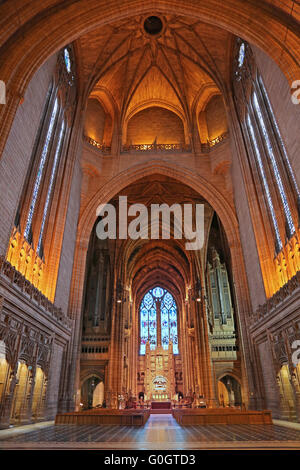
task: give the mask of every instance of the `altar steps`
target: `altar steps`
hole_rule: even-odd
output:
[[[172,414],[172,409],[150,409],[150,414]]]

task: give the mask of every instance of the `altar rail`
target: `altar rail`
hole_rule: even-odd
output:
[[[65,424],[66,425],[72,424],[81,425],[111,425],[134,426],[141,426],[145,425],[150,415],[150,410],[125,410],[103,409],[98,409],[96,410],[90,410],[79,412],[70,412],[56,415],[55,421],[55,425]]]
[[[259,411],[252,410],[242,411],[237,409],[221,408],[214,409],[184,409],[178,410],[173,409],[172,413],[179,425],[204,425],[227,424],[272,424],[272,420],[271,411],[267,410]]]

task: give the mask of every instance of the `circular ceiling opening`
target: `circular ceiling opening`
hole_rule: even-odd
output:
[[[162,20],[159,17],[155,16],[149,16],[144,22],[144,28],[146,32],[147,33],[151,35],[155,35],[159,34],[162,30],[163,26]]]

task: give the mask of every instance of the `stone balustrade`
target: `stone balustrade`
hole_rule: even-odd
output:
[[[122,153],[149,152],[157,153],[164,152],[168,152],[191,153],[191,146],[189,145],[177,143],[163,144],[151,143],[153,144],[141,144],[127,145],[129,146],[124,145],[122,148]]]
[[[93,139],[87,136],[84,136],[84,138],[85,142],[86,142],[99,150],[104,154],[110,154],[111,152],[111,147],[105,145],[105,143],[100,143]]]

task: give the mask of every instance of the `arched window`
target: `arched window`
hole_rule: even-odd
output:
[[[158,321],[160,321],[161,339],[161,344],[164,350],[168,350],[170,340],[173,346],[173,354],[179,354],[178,343],[177,305],[174,298],[170,292],[158,286],[153,289],[150,289],[144,296],[141,303],[140,308],[140,354],[144,355],[146,351],[146,344],[149,340],[151,350],[155,350],[158,342]],[[160,311],[160,320],[156,317]]]
[[[48,154],[49,146],[52,138],[54,127],[55,122],[58,110],[58,101],[56,98],[55,100],[48,129],[40,160],[38,169],[33,189],[33,192],[30,206],[25,228],[24,235],[26,239],[29,239],[32,221],[33,216],[36,204],[41,183],[46,161]]]
[[[62,227],[65,222],[66,214],[64,208],[68,192],[64,183],[70,176],[69,162],[69,151],[70,139],[77,103],[77,89],[75,57],[73,47],[69,45],[57,54],[57,60],[49,87],[33,147],[30,161],[21,194],[7,253],[7,261],[50,300],[54,299],[56,284],[54,272],[59,266],[53,267],[52,256],[56,251],[54,246],[59,247],[62,241],[62,232],[58,236],[52,237],[57,227]]]
[[[63,140],[65,129],[65,121],[63,121],[61,125],[58,141],[56,148],[50,177],[45,204],[43,212],[42,222],[38,241],[37,252],[40,253],[41,249],[44,231],[46,221],[49,209],[51,194],[52,196],[52,191],[54,184],[58,164],[61,153]]]
[[[282,249],[282,243],[278,226],[277,220],[269,187],[267,179],[265,173],[265,171],[260,152],[256,137],[251,120],[250,116],[251,115],[247,114],[247,124],[251,142],[253,146],[254,152],[258,166],[268,205],[270,212],[273,225],[275,232],[276,246],[276,250],[279,251]]]
[[[267,149],[267,153],[269,157],[271,164],[276,183],[280,196],[288,228],[289,238],[295,233],[295,228],[292,217],[287,198],[286,193],[278,167],[273,146],[271,142],[271,138],[267,129],[262,113],[261,107],[258,100],[256,92],[254,91],[252,96],[255,113],[258,119],[260,131],[264,139]]]
[[[59,167],[62,166],[68,143],[73,116],[75,91],[74,70],[74,60],[71,60],[71,47],[61,50],[58,56],[57,69],[57,77],[53,80],[49,91],[42,121],[36,139],[36,143],[33,151],[31,167],[26,180],[16,220],[21,222],[24,227],[24,239],[35,248],[38,256],[44,257],[43,243],[48,221],[56,179],[59,171]]]
[[[261,189],[266,203],[275,240],[275,254],[281,251],[286,241],[291,239],[296,231],[295,227],[297,223],[300,198],[300,193],[271,105],[262,78],[256,65],[250,45],[238,38],[236,45],[236,57],[234,67],[234,95],[243,133],[248,151],[249,162],[253,175],[257,173],[260,177],[260,181],[254,176],[253,177],[256,188]]]

